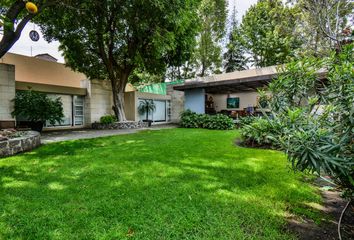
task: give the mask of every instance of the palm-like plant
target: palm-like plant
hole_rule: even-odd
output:
[[[154,100],[145,100],[141,101],[138,107],[138,110],[140,114],[146,114],[146,121],[148,121],[148,116],[150,112],[154,112],[156,110],[156,106],[154,102],[152,101]]]

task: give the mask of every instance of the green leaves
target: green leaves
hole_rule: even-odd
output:
[[[255,146],[271,145],[283,150],[287,155],[293,169],[301,171],[309,171],[313,173],[331,175],[338,184],[346,190],[353,191],[354,187],[352,179],[354,175],[354,128],[353,120],[354,110],[354,66],[353,45],[347,45],[340,54],[332,55],[330,59],[317,60],[313,58],[306,58],[291,62],[281,69],[278,78],[273,80],[269,86],[272,96],[270,103],[272,118],[256,119],[242,127],[241,134],[247,144]],[[318,78],[320,72],[323,76],[323,69],[327,69],[326,79]]]
[[[353,146],[354,132],[353,128],[354,98],[353,45],[347,45],[340,54],[334,54],[331,58],[320,60],[306,58],[287,64],[278,77],[270,84],[269,88],[273,95],[271,102],[271,107],[273,111],[274,119],[282,123],[283,127],[279,139],[279,147],[286,152],[294,169],[302,171],[309,170],[318,174],[329,174],[344,188],[353,190],[352,178],[354,173],[354,151]],[[323,69],[327,69],[326,79],[318,79],[319,71],[323,73]]]
[[[255,5],[251,6],[244,16],[242,22],[241,27],[245,40],[246,48],[250,50],[255,66],[260,67],[282,64],[286,62],[288,58],[294,55],[294,51],[300,46],[300,42],[294,37],[295,27],[293,23],[295,16],[294,9],[286,6],[279,0],[274,1],[270,0],[265,1],[260,1]]]
[[[116,122],[117,120],[116,116],[112,115],[104,115],[106,116],[102,116],[100,119],[100,123],[105,124],[110,124]]]
[[[13,116],[24,118],[32,122],[42,122],[49,121],[53,125],[58,122],[59,124],[64,116],[63,111],[63,106],[60,98],[53,99],[49,98],[46,94],[41,93],[30,90],[26,91],[17,91],[16,96],[14,100],[14,110],[12,113]]]
[[[241,31],[241,29],[236,19],[236,10],[234,10],[233,15],[233,19],[230,31],[228,38],[228,42],[226,46],[227,47],[227,51],[225,52],[223,57],[225,62],[224,64],[224,68],[225,72],[228,72],[239,71],[247,69],[247,64],[249,59],[245,56],[246,54],[246,50],[245,45]]]
[[[230,130],[234,128],[234,124],[232,119],[225,115],[221,114],[214,115],[200,114],[195,113],[189,110],[185,110],[181,115],[181,119],[180,123],[181,127],[188,128],[202,128],[220,130]]]
[[[222,49],[221,48],[221,41],[225,33],[225,29],[227,14],[227,10],[226,8],[227,4],[225,0],[202,0],[199,8],[198,13],[200,21],[200,29],[199,33],[197,37],[197,46],[195,50],[195,57],[196,65],[198,69],[200,76],[206,76],[206,75],[220,71],[222,61],[221,56]]]
[[[121,76],[131,72],[138,67],[150,73],[157,74],[163,73],[168,65],[187,58],[186,54],[179,54],[184,51],[188,52],[195,40],[197,20],[196,11],[198,0],[169,1],[165,0],[151,0],[145,1],[136,0],[132,1],[87,1],[71,2],[67,6],[59,5],[47,10],[38,20],[47,40],[59,40],[68,65],[74,69],[84,73],[92,79],[109,79],[116,78],[120,81]]]

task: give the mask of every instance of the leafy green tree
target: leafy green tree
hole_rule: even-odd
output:
[[[185,49],[189,42],[193,42],[198,29],[195,29],[197,19],[196,10],[198,6],[198,0],[165,0],[99,1],[84,0],[71,2],[67,7],[61,6],[51,8],[41,14],[40,23],[43,32],[47,40],[59,40],[67,65],[73,69],[85,74],[91,79],[108,79],[111,83],[113,95],[115,114],[121,122],[126,120],[124,109],[124,90],[133,71],[138,68],[143,69],[153,74],[158,74],[164,71],[171,59],[179,58],[177,49],[181,48]]]
[[[226,45],[227,50],[224,54],[224,68],[226,72],[230,72],[243,70],[247,69],[248,58],[246,56],[246,49],[245,49],[242,35],[241,30],[237,21],[236,16],[236,9],[233,10],[230,32],[228,37],[228,41],[227,46]]]
[[[195,50],[195,57],[196,65],[198,69],[198,75],[202,76],[219,71],[222,63],[222,57],[221,55],[222,51],[220,43],[225,33],[225,28],[227,16],[227,2],[224,0],[203,0],[199,8],[199,18],[201,22],[201,27],[200,32],[197,38],[197,46]]]
[[[285,63],[289,57],[293,56],[296,50],[300,45],[300,43],[296,37],[295,32],[295,27],[296,15],[293,8],[285,6],[281,0],[259,0],[257,4],[251,6],[244,16],[242,22],[241,27],[244,34],[246,46],[250,52],[255,66],[259,67],[263,67]]]
[[[304,43],[302,48],[305,53],[309,53],[318,56],[329,56],[332,48],[340,48],[347,38],[350,37],[350,32],[346,32],[345,29],[349,29],[354,16],[354,2],[350,0],[294,0],[293,2],[298,10],[299,19],[297,22],[298,33],[299,37],[303,39]]]

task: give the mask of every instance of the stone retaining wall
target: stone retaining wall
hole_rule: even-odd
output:
[[[0,157],[2,157],[14,155],[18,153],[31,150],[41,145],[40,134],[37,132],[33,131],[29,131],[25,136],[17,138],[11,139],[5,141],[1,141],[0,144]]]
[[[95,129],[99,130],[110,129],[129,129],[144,128],[148,127],[148,123],[139,121],[140,122],[131,121],[128,121],[124,122],[117,122],[109,124],[95,123],[92,124],[92,128]]]

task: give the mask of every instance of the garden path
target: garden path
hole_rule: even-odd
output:
[[[41,144],[45,144],[70,140],[89,139],[101,137],[118,135],[135,133],[139,131],[148,130],[158,130],[168,128],[174,128],[178,125],[170,124],[160,124],[158,125],[154,125],[149,128],[133,129],[124,129],[104,130],[82,129],[69,130],[53,131],[43,132],[41,138]]]

